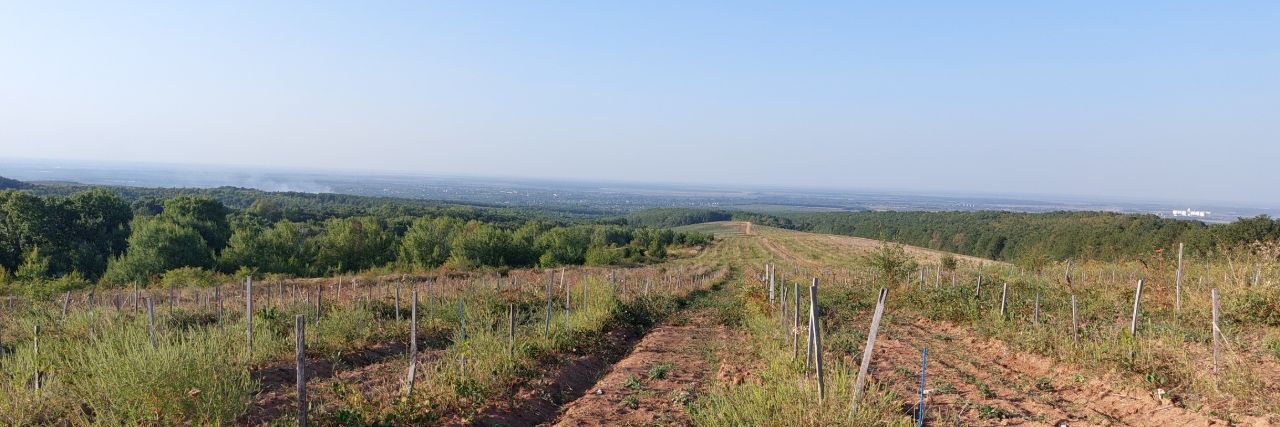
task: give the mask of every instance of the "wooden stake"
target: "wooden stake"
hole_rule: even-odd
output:
[[[515,352],[515,321],[514,316],[515,312],[514,305],[509,303],[508,308],[508,320],[509,350],[509,355],[514,358]]]
[[[1178,247],[1177,264],[1177,269],[1175,279],[1175,310],[1180,311],[1181,309],[1181,286],[1183,274],[1183,243],[1180,242]]]
[[[1080,346],[1079,337],[1079,333],[1078,314],[1076,296],[1072,294],[1071,299],[1072,320],[1073,330],[1073,338],[1075,347],[1077,348]]]
[[[544,334],[544,338],[549,338],[552,306],[553,303],[552,298],[552,281],[549,275],[546,287],[546,300],[545,315]]]
[[[35,366],[34,369],[34,387],[37,392],[41,389],[41,381],[39,357],[39,343],[40,329],[39,325],[33,325],[33,358]]]
[[[792,329],[791,331],[793,352],[792,357],[793,361],[798,355],[798,345],[799,323],[800,316],[799,313],[800,304],[798,283],[794,283],[792,290],[793,297],[792,324]]]
[[[307,416],[308,408],[306,386],[305,357],[305,318],[302,314],[295,317],[295,333],[296,341],[295,345],[296,367],[297,422],[299,427],[305,427],[307,424]]]
[[[817,294],[818,278],[813,278],[809,291],[810,299],[810,320],[813,340],[816,374],[818,389],[819,403],[823,402],[825,398],[825,388],[823,359],[820,323],[820,318],[819,307],[817,301]]]
[[[1033,319],[1034,323],[1038,325],[1040,322],[1040,294],[1037,292],[1034,299],[1034,304]]]
[[[217,285],[214,290],[217,308],[217,313],[218,321],[220,328],[223,324],[223,303],[221,291],[221,285]]]
[[[927,357],[927,348],[922,348],[921,378],[919,399],[917,427],[923,427],[925,416],[925,393],[926,379]]]
[[[458,306],[459,328],[460,338],[461,342],[466,340],[465,315],[465,299],[460,297],[459,299]]]
[[[1140,300],[1142,293],[1144,280],[1139,279],[1135,294],[1132,315],[1130,332],[1132,336],[1136,335],[1136,327],[1137,327],[1140,309]]]
[[[1000,308],[1000,316],[1002,321],[1006,319],[1007,290],[1008,286],[1007,282],[1005,282],[1002,287],[1001,299]]]
[[[876,307],[873,316],[858,374],[855,381],[853,401],[851,407],[850,414],[857,410],[866,382],[866,378],[871,362],[876,337],[878,333],[878,329],[885,307],[887,292],[887,288],[881,288]]]
[[[247,338],[246,347],[248,357],[252,357],[253,349],[253,307],[252,284],[252,277],[246,277],[245,284],[245,295],[246,309],[245,313],[246,325],[246,334]]]
[[[148,297],[146,305],[147,307],[148,332],[151,344],[153,348],[157,347],[154,314],[153,299]]]
[[[70,291],[67,291],[64,295],[64,299],[62,307],[61,317],[65,320],[68,313],[70,301]]]
[[[1219,326],[1219,299],[1217,289],[1213,288],[1211,291],[1211,299],[1213,346],[1213,371],[1215,374],[1219,372],[1220,341],[1221,334]]]
[[[412,291],[411,319],[410,332],[410,345],[409,354],[410,362],[406,379],[405,396],[407,398],[411,396],[416,378],[418,342],[418,336],[417,332],[418,322],[417,310],[418,302],[418,292],[416,288]]]

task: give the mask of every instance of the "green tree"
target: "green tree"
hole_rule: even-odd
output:
[[[476,221],[468,223],[462,232],[455,236],[451,244],[451,253],[448,264],[462,268],[490,266],[494,267],[507,265],[507,261],[511,256],[511,235],[496,227]]]
[[[313,269],[315,273],[353,272],[384,265],[391,260],[392,250],[395,244],[395,236],[384,228],[376,218],[366,216],[349,218],[336,218],[325,221],[323,229],[319,235],[312,239],[316,254],[316,260]]]
[[[163,201],[164,208],[158,218],[183,226],[189,227],[197,231],[205,241],[208,247],[216,252],[221,251],[226,245],[232,233],[227,219],[228,209],[220,202],[208,196],[180,196]]]
[[[145,282],[166,271],[181,267],[193,267],[210,268],[213,264],[213,254],[202,236],[195,229],[156,218],[134,220],[133,231],[128,240],[128,250],[121,256],[111,260],[101,282],[112,284],[122,284],[135,281]]]
[[[286,220],[269,227],[254,223],[238,225],[218,259],[219,269],[226,273],[231,273],[245,267],[264,273],[277,273],[297,276],[309,274],[309,265],[314,256],[311,252],[303,226]]]
[[[539,264],[544,267],[550,267],[562,265],[573,265],[585,263],[587,249],[591,242],[591,233],[588,227],[558,227],[553,228],[538,236],[535,240],[535,250],[542,254],[539,259]]]
[[[95,189],[73,195],[67,199],[65,204],[71,215],[71,231],[75,237],[70,243],[71,270],[82,272],[89,280],[96,280],[105,270],[110,259],[123,253],[127,248],[127,240],[130,233],[129,224],[133,217],[133,213],[127,202],[114,193],[104,189]],[[66,273],[64,270],[56,273]]]
[[[399,260],[406,265],[421,269],[432,269],[445,263],[451,255],[451,243],[454,238],[463,228],[465,224],[461,220],[451,217],[445,216],[434,218],[419,218],[415,220],[403,236],[399,250]]]

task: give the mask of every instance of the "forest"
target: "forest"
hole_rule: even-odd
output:
[[[765,214],[732,210],[686,209],[639,210],[628,217],[633,225],[676,226],[707,221],[734,220],[796,230],[878,239],[1003,261],[1088,259],[1105,260],[1134,259],[1162,253],[1167,254],[1181,242],[1190,254],[1207,255],[1259,241],[1280,239],[1280,222],[1265,216],[1241,219],[1228,224],[1206,224],[1201,222],[1167,219],[1151,215],[1125,214],[1106,212],[1068,212],[1028,213],[985,211],[917,212],[836,212]]]
[[[8,180],[0,198],[0,291],[45,295],[93,285],[116,286],[132,283],[178,286],[215,283],[221,275],[299,277],[371,271],[425,271],[444,266],[455,269],[501,269],[536,266],[587,265],[634,265],[664,260],[670,245],[699,245],[711,240],[709,235],[626,225],[623,220],[576,212],[465,205],[401,199],[384,199],[340,195],[266,192],[229,188],[180,190],[38,185]]]

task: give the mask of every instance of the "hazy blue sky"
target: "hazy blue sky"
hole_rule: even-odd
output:
[[[895,189],[1128,196],[1196,200],[1280,202],[1280,2],[1075,1],[810,3],[784,2],[405,2],[48,2],[0,2],[0,157],[122,160],[411,171],[429,173]]]

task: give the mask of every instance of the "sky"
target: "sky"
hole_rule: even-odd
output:
[[[316,1],[120,2],[0,1],[0,157],[179,163],[488,176],[981,193],[1050,194],[1197,201],[1280,203],[1280,2],[1082,1],[1060,2],[814,2],[592,1],[328,2]]]

